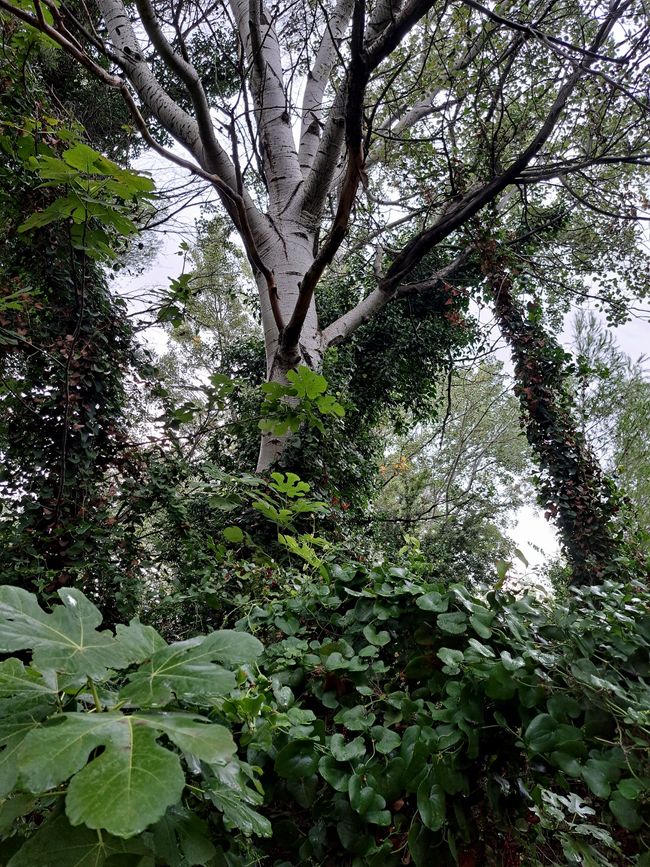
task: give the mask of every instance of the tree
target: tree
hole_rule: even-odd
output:
[[[383,545],[394,532],[401,541],[404,533],[420,538],[427,555],[440,564],[441,575],[480,579],[513,547],[501,533],[522,501],[526,486],[524,479],[530,458],[526,441],[520,429],[517,402],[510,392],[510,384],[498,363],[482,362],[477,369],[467,368],[456,370],[440,384],[448,406],[436,424],[421,425],[396,441],[391,437],[381,470],[382,484],[374,505],[374,519],[381,528]]]
[[[16,39],[14,22],[4,30],[2,51],[4,87],[0,97],[0,147],[3,157],[0,178],[2,257],[0,264],[0,445],[3,466],[0,475],[3,508],[0,517],[0,570],[3,582],[48,592],[69,584],[83,585],[114,617],[116,608],[125,611],[134,603],[139,508],[114,508],[117,491],[139,480],[143,461],[131,441],[126,412],[130,387],[142,386],[150,371],[146,357],[138,347],[123,303],[111,296],[98,255],[125,247],[124,237],[102,231],[95,214],[111,215],[100,189],[111,186],[110,174],[97,182],[97,166],[81,172],[79,166],[101,156],[84,142],[85,131],[69,117],[73,99],[63,108],[68,92],[56,66],[28,65],[29,54],[38,52],[37,39]],[[26,232],[26,216],[35,210],[44,222],[63,197],[76,211],[49,223],[37,234]],[[105,168],[118,173],[111,180],[119,186],[123,170],[105,160]],[[41,160],[51,169],[47,183],[36,169]],[[112,213],[121,229],[126,225],[117,210]],[[119,149],[120,135],[116,132],[111,143]],[[53,96],[52,81],[58,80],[58,91]]]
[[[578,311],[573,322],[573,349],[577,358],[576,391],[578,419],[585,437],[593,446],[604,465],[618,481],[624,494],[630,499],[640,522],[645,529],[650,525],[650,478],[648,433],[650,420],[650,385],[644,368],[645,356],[634,361],[618,347],[612,333],[593,312]]]
[[[317,370],[328,348],[344,341],[389,302],[407,292],[425,293],[454,277],[475,250],[479,216],[491,204],[490,233],[507,242],[540,234],[540,225],[528,225],[528,214],[550,199],[575,211],[588,210],[632,226],[643,207],[631,208],[628,198],[647,164],[648,116],[644,64],[649,52],[641,0],[561,6],[543,1],[520,10],[512,4],[497,12],[473,0],[435,6],[431,0],[406,0],[402,3],[345,0],[315,8],[234,0],[229,7],[137,0],[134,18],[121,0],[97,0],[96,12],[86,13],[36,0],[33,10],[2,0],[0,8],[50,37],[100,83],[120,92],[143,139],[158,153],[212,185],[242,239],[258,285],[266,349],[267,378],[280,383],[299,361]],[[345,269],[345,255],[359,247],[375,262],[375,283],[332,322],[319,321],[315,292],[327,269]],[[268,434],[262,442],[258,467],[266,468],[282,454],[284,439]],[[411,281],[412,271],[435,250],[434,266],[425,280]],[[208,58],[206,47],[218,44],[218,75]],[[188,153],[187,159],[163,144],[169,135]],[[407,228],[407,238],[394,245],[396,225]]]

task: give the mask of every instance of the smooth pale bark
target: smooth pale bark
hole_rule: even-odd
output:
[[[278,301],[284,323],[289,320],[297,301],[302,280],[313,262],[314,235],[305,229],[301,222],[286,219],[278,223],[259,249],[274,272],[278,287]],[[297,346],[286,351],[280,344],[280,335],[271,306],[269,295],[262,276],[258,275],[257,280],[260,293],[262,321],[266,354],[267,380],[287,384],[287,372],[302,363],[314,371],[320,369],[324,352],[324,347],[314,298],[312,298]],[[257,471],[265,471],[279,459],[287,441],[287,436],[280,437],[265,433],[261,440]]]

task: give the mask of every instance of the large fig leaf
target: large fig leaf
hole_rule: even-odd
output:
[[[229,730],[219,724],[208,724],[200,717],[179,713],[162,713],[149,715],[139,714],[129,719],[135,719],[136,723],[149,726],[166,735],[182,750],[195,756],[199,759],[209,763],[228,762],[236,751],[236,746]]]
[[[25,668],[20,660],[11,658],[0,663],[0,797],[9,793],[15,785],[18,775],[17,758],[23,740],[55,706],[57,692],[54,685],[45,681],[38,673],[31,669]]]
[[[66,800],[66,810],[73,824],[85,823],[91,827],[105,829],[118,836],[127,837],[139,832],[163,815],[167,807],[178,802],[184,785],[184,775],[177,755],[155,743],[163,733],[182,750],[210,763],[226,763],[235,752],[235,745],[228,729],[191,714],[169,713],[128,716],[112,712],[96,714],[61,714],[50,723],[30,732],[19,751],[20,778],[24,787],[30,792],[44,792],[72,777]],[[92,751],[101,746],[106,750],[87,764]]]
[[[74,589],[60,589],[59,595],[63,604],[55,607],[51,614],[45,613],[39,606],[34,595],[20,588],[3,585],[0,589],[0,654],[25,649],[33,649],[33,664],[38,671],[54,670],[59,672],[101,680],[109,668],[122,668],[131,663],[128,655],[111,633],[96,631],[102,620],[100,612],[82,593]]]
[[[142,706],[160,707],[169,703],[174,695],[180,700],[186,700],[202,706],[210,706],[218,699],[229,693],[235,686],[235,676],[230,672],[213,662],[217,660],[232,664],[249,662],[261,653],[262,645],[257,639],[245,633],[226,630],[171,645],[156,651],[148,662],[130,676],[130,683],[120,692],[120,698]]]
[[[20,777],[22,785],[30,792],[44,792],[59,785],[85,766],[91,753],[95,748],[111,743],[115,748],[129,750],[131,738],[129,717],[114,713],[94,714],[69,713],[52,718],[50,722],[30,732],[24,741],[19,757]]]
[[[18,778],[18,756],[25,737],[38,726],[38,721],[30,717],[26,717],[0,724],[0,798],[11,792],[15,785]]]
[[[102,754],[87,765],[70,781],[66,798],[66,812],[72,825],[86,824],[90,828],[105,829],[116,836],[126,838],[136,835],[161,818],[166,809],[179,802],[185,783],[185,778],[178,756],[157,744],[155,732],[134,725],[128,729],[130,736],[129,744],[118,747],[110,743]]]
[[[57,694],[56,680],[53,676],[48,682],[37,672],[30,668],[25,668],[20,660],[11,657],[0,664],[0,718],[10,716],[14,718],[19,714],[34,712],[43,707],[45,712],[55,705]]]
[[[125,841],[105,834],[100,836],[97,832],[85,827],[73,828],[64,816],[60,816],[46,824],[33,835],[8,862],[7,867],[102,867],[108,857],[128,853],[139,854],[147,852],[141,840]]]
[[[128,626],[119,623],[116,628],[116,636],[124,652],[128,654],[131,663],[141,663],[148,659],[157,651],[166,646],[166,642],[153,627],[141,624],[138,618],[134,618]]]

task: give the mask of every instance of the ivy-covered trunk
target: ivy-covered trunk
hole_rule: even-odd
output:
[[[541,323],[541,309],[530,304],[528,318],[524,315],[513,293],[513,279],[507,264],[496,252],[493,245],[488,244],[483,247],[483,270],[488,280],[497,321],[508,342],[515,366],[516,384],[515,389],[520,401],[523,427],[540,467],[539,482],[540,497],[548,518],[554,520],[560,530],[563,547],[573,571],[573,584],[599,584],[614,568],[614,560],[623,540],[621,529],[615,522],[620,506],[620,496],[613,481],[602,472],[597,459],[586,442],[573,415],[573,400],[567,383],[569,358],[560,345],[544,329]]]

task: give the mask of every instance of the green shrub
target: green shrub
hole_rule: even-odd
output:
[[[370,568],[357,562],[325,567],[293,588],[292,594],[253,608],[240,625],[258,632],[267,645],[262,665],[284,707],[309,709],[312,721],[278,738],[262,715],[248,746],[248,760],[264,768],[263,782],[270,808],[290,815],[274,833],[286,864],[424,865],[437,864],[648,864],[648,825],[643,813],[650,795],[649,726],[650,622],[647,590],[614,584],[574,590],[566,601],[551,608],[527,596],[517,599],[501,592],[472,593],[464,587],[430,584],[419,560],[414,570],[385,564]]]

